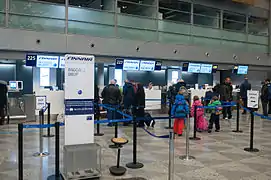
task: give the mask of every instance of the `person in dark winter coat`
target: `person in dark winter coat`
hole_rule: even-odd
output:
[[[267,105],[268,107],[269,97],[268,99],[269,95],[268,87],[270,84],[270,80],[268,79],[266,79],[261,89],[261,99],[262,103],[263,113],[264,116],[268,116]]]
[[[188,88],[185,86],[187,86],[185,82],[183,82],[185,81],[181,79],[173,86],[175,86],[176,94],[177,95],[181,87],[183,87]]]
[[[103,99],[103,104],[105,104],[105,106],[108,106],[112,108],[119,108],[119,107],[121,100],[121,94],[120,90],[116,85],[114,80],[111,80],[110,84],[104,88],[101,94],[101,95]],[[115,111],[109,110],[108,108],[107,112],[107,116],[108,120],[111,120],[116,118],[116,116]],[[107,124],[110,126],[113,124]]]
[[[220,85],[220,100],[222,101],[222,105],[226,105],[229,102],[233,100],[233,98],[232,94],[233,88],[231,84],[231,80],[229,77],[225,79],[225,82]],[[231,107],[224,107],[223,110],[223,119],[231,119],[232,117]]]
[[[138,85],[137,83],[137,91],[135,95],[135,101],[136,107],[135,111],[137,119],[138,118],[144,118],[145,114],[145,110],[144,112],[145,106],[145,91],[143,85],[139,83]],[[140,120],[138,124],[139,127],[144,127],[144,121],[142,120]]]
[[[243,102],[244,107],[247,108],[247,91],[250,90],[251,90],[251,85],[248,81],[248,79],[249,78],[245,77],[244,82],[241,84],[240,89],[240,96]],[[242,114],[246,114],[246,109],[245,111],[244,109]]]
[[[132,105],[136,104],[135,103],[135,93],[136,93],[133,85],[130,81],[126,80],[125,85],[123,87],[123,101],[124,109],[129,110],[130,112]]]
[[[7,86],[4,82],[0,82],[0,125],[3,125],[5,120],[5,110],[7,106],[7,90],[8,92]]]

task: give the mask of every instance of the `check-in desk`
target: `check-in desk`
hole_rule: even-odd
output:
[[[151,90],[145,89],[145,100],[146,106],[145,110],[160,110],[161,108],[161,90]]]

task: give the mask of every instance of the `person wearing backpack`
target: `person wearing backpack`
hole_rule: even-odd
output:
[[[209,122],[208,133],[211,133],[213,128],[213,124],[215,124],[215,128],[216,128],[215,132],[219,132],[220,130],[220,116],[222,108],[223,107],[218,107],[221,106],[221,102],[220,102],[218,97],[216,96],[214,96],[208,105],[210,107],[214,107],[211,109],[212,111]]]
[[[174,134],[178,134],[178,136],[182,136],[183,130],[184,126],[185,128],[184,122],[187,117],[189,113],[189,107],[187,101],[186,102],[184,95],[183,97],[184,90],[180,89],[180,90],[176,96],[175,99],[175,101],[172,107],[171,112],[171,116],[173,116],[175,117],[173,129],[174,130]]]
[[[266,79],[261,89],[261,98],[262,104],[263,114],[264,116],[268,116],[267,105],[268,107],[269,98],[269,94],[270,80],[268,79]]]

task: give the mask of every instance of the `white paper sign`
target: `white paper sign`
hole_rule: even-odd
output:
[[[259,91],[255,91],[249,90],[247,92],[248,104],[246,105],[250,108],[258,108],[259,106]]]
[[[46,106],[46,96],[36,96],[36,110],[40,110]]]
[[[84,55],[71,55],[69,54],[65,56],[65,145],[70,145],[83,144],[94,143],[94,107],[93,103],[94,97],[94,73],[95,69],[94,64],[94,56]]]

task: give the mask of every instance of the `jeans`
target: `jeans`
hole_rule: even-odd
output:
[[[243,104],[244,107],[247,108],[247,98],[242,98]],[[246,113],[246,110],[244,108],[243,113]]]
[[[220,122],[219,115],[217,115],[214,113],[212,113],[209,121],[209,125],[208,129],[211,130],[213,129],[213,124],[215,124],[215,126],[216,130],[220,130]]]
[[[223,107],[222,114],[223,112],[223,118],[224,120],[227,116],[229,119],[232,118],[231,106],[230,108],[230,106],[228,107]],[[230,103],[222,103],[222,105],[227,105]]]
[[[268,112],[267,108],[268,104],[268,101],[262,101],[262,105],[263,113],[264,116],[268,116]]]
[[[117,114],[116,110],[107,109],[107,118],[108,120],[112,120],[116,119],[116,112]],[[110,107],[110,108],[114,108],[114,109],[118,107],[113,105],[111,106]],[[108,126],[112,126],[112,123],[109,123]]]

